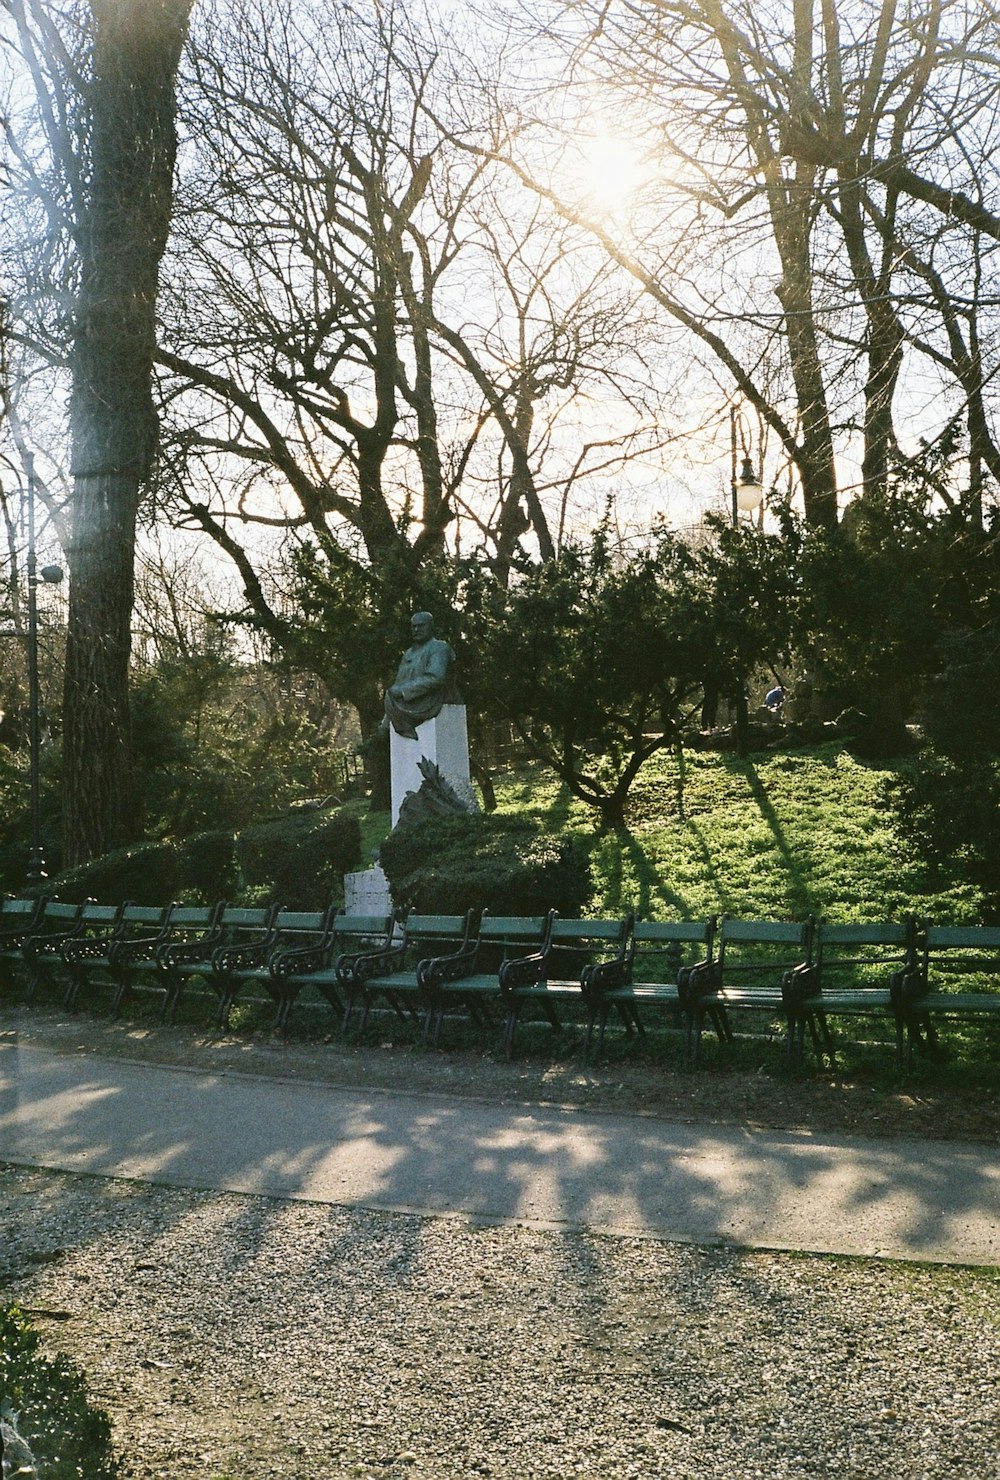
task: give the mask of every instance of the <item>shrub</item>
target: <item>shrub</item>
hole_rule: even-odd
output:
[[[361,848],[360,825],[356,817],[339,813],[305,812],[246,829],[238,836],[236,852],[245,884],[264,888],[269,899],[295,909],[322,909],[342,891],[342,875],[359,863]]]
[[[51,894],[69,902],[77,902],[91,898],[106,902],[128,900],[141,905],[162,905],[175,897],[179,887],[179,860],[176,845],[164,842],[143,842],[123,848],[68,870],[25,891],[29,894]]]
[[[241,885],[239,866],[236,853],[236,834],[230,830],[212,830],[191,835],[178,843],[178,889],[185,897],[201,903],[212,903],[221,898],[231,898],[239,892]]]
[[[379,855],[397,905],[426,913],[464,913],[468,908],[488,909],[495,915],[537,915],[554,908],[567,918],[581,915],[592,894],[589,867],[581,841],[570,833],[555,835],[528,819],[491,816],[446,817],[395,830],[382,846]]]
[[[84,1381],[78,1370],[62,1355],[50,1360],[39,1352],[39,1337],[16,1307],[0,1309],[0,1411],[19,1414],[18,1431],[33,1455],[38,1475],[46,1480],[115,1480],[123,1473],[111,1447],[111,1428],[107,1415],[88,1401]]]

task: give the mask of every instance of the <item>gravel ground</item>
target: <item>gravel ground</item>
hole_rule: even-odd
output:
[[[893,1477],[996,1476],[1000,1405],[1000,1272],[768,1254],[376,1213],[247,1197],[189,1192],[0,1165],[0,1296],[27,1306],[51,1350],[67,1352],[86,1372],[93,1395],[111,1410],[118,1445],[133,1477],[329,1480],[342,1477],[538,1480],[582,1474],[598,1477]]]

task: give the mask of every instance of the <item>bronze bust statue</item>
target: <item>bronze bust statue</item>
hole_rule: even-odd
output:
[[[387,690],[384,697],[384,714],[379,733],[387,735],[390,725],[400,736],[416,739],[416,726],[438,715],[444,704],[462,702],[453,679],[454,652],[448,643],[434,636],[433,619],[428,612],[416,612],[411,619],[412,644],[403,654],[394,683]]]

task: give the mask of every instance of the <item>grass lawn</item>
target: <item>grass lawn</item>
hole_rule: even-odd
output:
[[[811,912],[835,920],[895,920],[913,912],[941,923],[981,921],[981,901],[977,889],[954,874],[935,878],[900,836],[893,797],[900,771],[892,763],[874,764],[858,760],[837,743],[789,753],[761,753],[742,759],[726,754],[691,752],[684,756],[683,816],[678,815],[676,762],[665,754],[649,762],[633,787],[626,830],[600,832],[593,814],[540,769],[502,778],[497,788],[501,811],[530,813],[554,828],[571,828],[587,839],[595,882],[594,915],[630,908],[647,918],[698,918],[714,912],[753,918],[801,918]]]

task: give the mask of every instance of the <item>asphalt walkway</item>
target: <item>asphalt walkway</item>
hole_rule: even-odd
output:
[[[882,1141],[732,1127],[669,1123],[651,1118],[356,1090],[62,1053],[19,1043],[15,1035],[0,1040],[0,1160],[87,1174],[388,1210],[711,1243],[1000,1266],[1000,1161],[990,1147],[920,1140]]]

